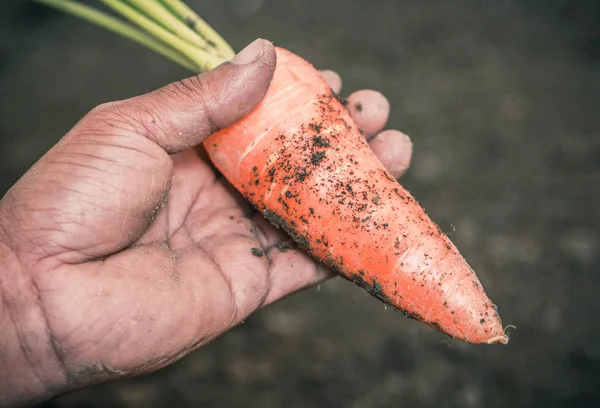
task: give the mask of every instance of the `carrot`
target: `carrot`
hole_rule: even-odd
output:
[[[471,343],[507,343],[508,339],[495,306],[487,296],[477,276],[452,242],[427,215],[421,206],[391,175],[373,153],[348,111],[310,63],[287,50],[277,47],[277,67],[269,89],[262,102],[247,116],[233,125],[214,134],[203,143],[212,162],[237,190],[274,225],[285,230],[304,251],[384,302],[402,311],[405,315],[422,322],[454,338]],[[173,11],[179,18],[190,18],[190,9]],[[182,51],[182,57],[188,57],[193,64],[194,57]],[[224,51],[215,49],[211,59]],[[219,37],[213,43],[223,45],[223,40]]]
[[[383,301],[403,311],[407,315],[423,322],[455,338],[475,343],[503,343],[507,341],[496,309],[485,293],[479,280],[447,236],[440,231],[414,199],[388,172],[373,153],[348,112],[332,92],[313,66],[285,49],[277,48],[277,67],[269,91],[259,106],[243,120],[213,135],[205,141],[205,147],[213,163],[223,174],[270,222],[286,231],[302,249]]]

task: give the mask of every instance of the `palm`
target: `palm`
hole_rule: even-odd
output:
[[[77,265],[62,265],[51,275],[40,275],[38,282],[52,334],[62,349],[66,367],[96,367],[93,377],[156,369],[175,360],[187,351],[211,339],[242,320],[256,309],[316,281],[319,276],[317,265],[305,255],[291,248],[282,249],[283,236],[260,220],[260,215],[254,221],[224,180],[218,180],[211,167],[192,150],[173,156],[174,176],[169,198],[141,237],[126,249],[104,258]]]

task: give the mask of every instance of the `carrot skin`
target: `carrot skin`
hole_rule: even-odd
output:
[[[420,321],[454,338],[471,343],[508,343],[495,306],[488,297],[476,275],[454,245],[427,215],[411,195],[390,174],[373,153],[348,112],[311,64],[285,49],[277,48],[277,68],[268,92],[257,108],[245,118],[211,136],[203,143],[213,163],[235,188],[275,225],[283,229],[309,254],[360,286],[376,297]]]

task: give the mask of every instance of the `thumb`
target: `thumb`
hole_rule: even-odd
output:
[[[266,40],[258,39],[246,47],[230,61],[224,63],[212,70],[171,84],[147,94],[121,101],[104,104],[94,110],[91,114],[93,118],[104,123],[113,123],[114,127],[132,131],[153,141],[169,153],[176,153],[198,145],[211,134],[232,124],[246,115],[260,102],[268,90],[276,66],[276,54],[272,43]]]

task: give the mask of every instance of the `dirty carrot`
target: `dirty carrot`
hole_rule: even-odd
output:
[[[395,180],[374,154],[346,108],[310,63],[286,49],[277,47],[277,66],[269,90],[260,104],[247,116],[233,125],[214,134],[203,143],[213,164],[245,198],[275,226],[284,230],[305,252],[387,304],[449,336],[469,343],[506,344],[508,340],[496,308],[486,294],[477,276],[455,246],[428,216],[412,195]],[[127,8],[127,3],[114,0],[105,2],[135,25],[128,25],[103,13],[102,20],[69,7],[74,2],[62,0],[44,0],[43,2],[84,18],[149,46],[183,66],[195,65],[197,71],[211,68],[233,56],[231,49],[224,40],[180,0],[153,1],[152,16],[145,16],[142,9]],[[201,21],[202,25],[192,24],[187,31],[171,20],[173,16],[184,22]],[[152,21],[160,21],[161,12],[170,24],[152,26]],[[192,36],[193,29],[199,37],[196,41]],[[169,26],[176,27],[165,35]],[[178,38],[179,30],[186,36]]]

